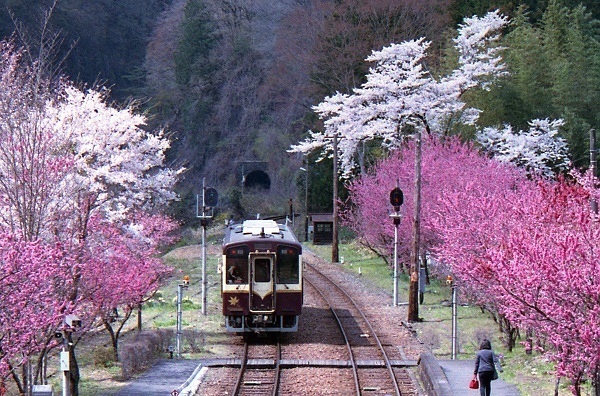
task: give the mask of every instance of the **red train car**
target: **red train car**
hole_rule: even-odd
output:
[[[272,220],[247,220],[242,223],[229,226],[224,239],[221,278],[221,291],[223,310],[227,331],[239,333],[266,332],[297,332],[299,316],[302,310],[303,296],[302,246],[287,225],[279,224]]]

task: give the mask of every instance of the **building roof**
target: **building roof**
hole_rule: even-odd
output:
[[[322,222],[333,222],[333,214],[329,213],[321,213],[319,214],[310,214],[313,223]]]

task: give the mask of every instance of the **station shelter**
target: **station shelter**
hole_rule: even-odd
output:
[[[331,244],[333,240],[333,214],[329,213],[314,213],[310,215],[310,221],[311,225],[309,228],[309,233],[312,237],[311,239],[314,245],[322,245]]]

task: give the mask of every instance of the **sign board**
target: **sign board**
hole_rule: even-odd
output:
[[[60,356],[60,360],[61,370],[64,371],[68,371],[70,370],[70,366],[69,361],[70,361],[69,356],[69,352],[67,351],[61,351]]]

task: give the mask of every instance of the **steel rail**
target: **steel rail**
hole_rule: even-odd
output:
[[[354,380],[356,391],[356,395],[359,396],[361,395],[360,389],[360,385],[358,375],[358,369],[357,365],[351,345],[340,319],[328,298],[327,298],[319,288],[305,276],[304,279],[307,282],[319,293],[325,302],[326,302],[335,318],[339,328],[342,334],[345,341],[353,371]]]
[[[247,340],[244,343],[244,347],[243,354],[241,358],[241,362],[239,374],[233,389],[232,395],[238,395],[242,384],[244,375],[246,368],[248,357],[249,344]]]
[[[347,298],[359,313],[365,322],[371,333],[383,357],[383,359],[389,375],[392,381],[396,395],[400,396],[401,394],[395,374],[390,361],[380,340],[370,322],[359,306],[351,296],[329,277],[321,272],[314,266],[305,262],[305,265],[311,268],[317,274],[324,278]],[[324,297],[322,292],[309,280],[305,276],[305,280],[309,282],[323,297],[326,300],[332,311],[333,309],[327,298]],[[356,363],[353,360],[352,364],[355,369],[355,382],[358,383]],[[334,314],[339,325],[342,326],[338,317],[334,311]],[[349,343],[344,331],[342,330],[348,346]],[[360,387],[357,384],[357,390],[360,391]]]
[[[245,374],[247,373],[249,356],[249,341],[245,339],[244,345],[243,356],[241,357],[241,361],[240,368],[236,382],[233,389],[232,395],[236,396],[241,394],[243,389],[244,381]],[[276,396],[278,395],[280,380],[281,364],[280,366],[281,354],[281,343],[279,339],[277,339],[276,350],[276,355],[274,359],[274,366],[273,370],[275,373],[273,383],[273,387],[272,396]]]

